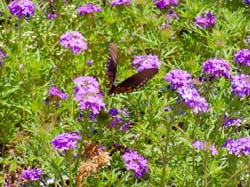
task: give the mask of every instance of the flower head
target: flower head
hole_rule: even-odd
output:
[[[159,68],[161,66],[161,62],[159,60],[157,56],[151,55],[145,55],[141,56],[134,56],[134,61],[132,63],[132,67],[136,67],[138,72],[140,72],[146,69],[155,68]]]
[[[86,41],[86,39],[81,35],[82,34],[76,31],[75,31],[73,32],[69,32],[65,34],[62,35],[60,39],[60,45],[68,49],[70,49],[72,50],[74,55],[76,55],[80,54],[83,50],[87,50],[88,48]]]
[[[77,146],[77,141],[81,140],[83,138],[77,134],[79,133],[63,133],[59,135],[56,138],[51,141],[51,143],[53,146],[53,150],[56,150],[57,149],[61,151],[66,151],[70,149],[75,149]]]
[[[182,87],[177,90],[177,91],[181,96],[183,99],[187,107],[192,108],[195,114],[196,113],[201,113],[208,112],[210,109],[210,107],[204,98],[203,99],[195,88],[186,87]]]
[[[101,110],[104,110],[105,106],[105,104],[103,100],[103,95],[101,94],[87,94],[87,96],[86,94],[79,103],[79,108],[80,110],[84,110],[88,109],[88,110],[92,111],[93,114],[99,114]]]
[[[25,179],[31,181],[36,181],[40,179],[43,172],[41,171],[43,170],[35,169],[26,169],[28,170],[23,170],[21,175],[23,179]]]
[[[3,65],[4,61],[4,60],[7,56],[0,48],[0,67]]]
[[[96,12],[101,12],[102,10],[101,8],[91,4],[87,4],[87,5],[80,7],[77,9],[78,14],[82,16],[88,14],[92,14]]]
[[[249,44],[250,44],[250,35],[248,35],[246,39],[246,43]],[[250,2],[250,0],[248,1]],[[250,3],[249,3],[249,4],[250,4]]]
[[[118,110],[111,108],[109,111],[110,116],[112,117],[112,121],[110,121],[110,128],[112,129],[117,128],[117,125],[120,125],[120,130],[123,131],[128,131],[131,126],[131,123],[130,122],[126,122],[124,119],[124,118],[128,118],[129,116],[127,111],[126,108],[122,110]]]
[[[160,10],[169,8],[171,6],[177,6],[178,4],[178,0],[153,0],[153,2],[157,7],[157,8],[161,9]]]
[[[246,4],[249,5],[250,5],[250,0],[246,0]]]
[[[233,126],[237,126],[238,127],[242,125],[243,123],[243,121],[241,119],[237,118],[228,118],[230,119],[225,119],[223,123],[223,126],[224,128]]]
[[[62,92],[54,86],[53,86],[49,89],[48,94],[49,92],[49,97],[52,98],[58,99],[61,100],[65,100],[69,97],[68,96],[67,94]]]
[[[202,150],[203,152],[206,148],[206,144],[202,142],[198,141],[196,141],[192,144],[193,148],[194,148],[198,150]]]
[[[231,84],[233,91],[233,92],[231,93],[236,94],[240,97],[249,96],[250,94],[250,75],[247,75],[242,74],[238,75],[232,76]]]
[[[230,78],[230,76],[229,69],[230,71],[229,63],[225,61],[222,59],[209,59],[209,60],[203,63],[203,73],[208,75],[212,77],[216,77],[219,78],[224,76],[226,78]]]
[[[131,1],[129,0],[112,0],[114,1],[110,2],[111,6],[111,8],[123,5],[127,6],[131,4]]]
[[[168,22],[174,19],[178,19],[180,17],[176,16],[178,15],[172,12],[168,12],[170,13],[166,16],[166,19]]]
[[[218,154],[218,152],[215,146],[214,145],[210,145],[210,151],[212,155],[213,156],[219,155]]]
[[[126,169],[129,170],[133,170],[134,172],[134,176],[137,178],[141,178],[144,174],[148,172],[148,161],[142,156],[137,153],[137,151],[131,150],[130,150],[126,152],[122,155],[123,160],[124,158]]]
[[[191,75],[185,71],[180,70],[176,69],[177,70],[173,70],[168,73],[164,79],[166,80],[164,81],[170,82],[171,85],[173,89],[177,89],[183,87],[192,87],[193,85],[193,81]]]
[[[49,20],[53,20],[57,18],[58,17],[58,13],[56,12],[52,13],[48,13],[47,16],[48,21]]]
[[[214,156],[218,155],[218,152],[215,146],[214,145],[214,144],[211,145],[208,143],[203,142],[199,141],[195,141],[192,145],[194,149],[204,151],[206,151],[207,148],[209,148],[209,150],[212,156]]]
[[[87,62],[88,67],[91,67],[93,65],[93,61],[90,60],[88,61]]]
[[[246,137],[243,137],[237,140],[232,140],[230,139],[225,142],[223,146],[225,148],[228,150],[229,154],[233,154],[238,157],[241,157],[243,155],[250,155],[250,138]]]
[[[79,108],[80,110],[84,110],[88,109],[88,110],[92,111],[92,114],[99,114],[99,112],[105,108],[105,104],[103,100],[103,95],[99,93],[99,84],[95,78],[87,76],[83,77],[79,77],[74,80],[74,82],[77,86],[74,89],[74,100],[78,102],[79,104]]]
[[[241,65],[250,66],[250,50],[248,49],[243,49],[234,54],[234,59],[235,63],[237,63]]]
[[[195,18],[195,25],[196,25],[203,28],[204,29],[209,29],[213,27],[214,27],[216,21],[216,17],[213,14],[209,13],[204,13],[203,15],[197,18]]]
[[[22,19],[23,17],[27,17],[34,16],[35,8],[34,3],[29,0],[13,0],[15,1],[11,1],[9,5],[8,6],[8,7],[10,14],[14,16],[15,15],[19,18],[17,19]]]

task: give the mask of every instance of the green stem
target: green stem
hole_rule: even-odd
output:
[[[56,170],[57,174],[59,177],[64,187],[67,187],[67,185],[64,180],[61,173],[59,168],[57,166],[53,159],[51,161],[54,169]]]
[[[169,136],[171,128],[171,123],[168,125],[166,137],[165,148],[163,154],[163,168],[161,182],[161,187],[165,187],[166,170],[167,165],[168,161],[167,154],[167,149],[169,144],[170,138],[169,139],[170,135]]]
[[[18,38],[19,42],[18,40],[19,47],[18,45],[19,49],[19,53],[21,58],[23,57],[23,48],[22,44],[23,46],[22,39],[22,24],[23,20],[21,20],[23,19],[19,20],[18,25],[18,29],[19,33]],[[20,62],[19,64],[21,64]]]

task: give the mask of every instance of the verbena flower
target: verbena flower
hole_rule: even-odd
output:
[[[250,44],[250,36],[247,36],[246,41],[247,44]]]
[[[28,170],[23,170],[21,175],[23,179],[25,179],[31,181],[36,181],[40,179],[42,175],[43,171],[38,169],[26,169]]]
[[[183,87],[192,87],[193,85],[193,81],[191,75],[185,71],[180,70],[176,69],[177,70],[173,70],[168,73],[164,79],[166,80],[164,81],[170,82],[171,85],[173,89],[177,89]]]
[[[209,76],[219,78],[224,76],[226,78],[230,78],[230,76],[229,69],[230,71],[229,63],[225,61],[222,59],[209,59],[209,60],[203,63],[203,73],[209,75]]]
[[[229,118],[225,120],[224,119],[223,126],[224,128],[228,127],[235,126],[237,127],[242,126],[243,122],[241,119],[237,118]]]
[[[86,40],[82,35],[82,34],[76,31],[72,31],[74,32],[69,32],[65,34],[62,35],[60,39],[60,45],[68,49],[72,50],[74,55],[76,55],[80,54],[83,50],[87,50],[88,48],[86,41]]]
[[[237,140],[232,140],[230,139],[225,142],[223,146],[225,148],[228,150],[229,154],[232,154],[238,157],[241,157],[243,155],[250,155],[250,138],[246,137],[243,137]]]
[[[236,94],[240,97],[249,96],[250,94],[250,75],[247,75],[242,74],[238,75],[232,76],[231,84],[233,92],[232,90],[233,95],[234,94]]]
[[[239,64],[241,65],[250,66],[250,50],[248,49],[243,49],[239,51],[234,54],[234,62]]]
[[[206,147],[206,144],[204,142],[196,141],[191,145],[195,148],[195,149],[205,151]]]
[[[96,79],[92,77],[87,76],[85,77],[79,77],[74,80],[74,82],[77,86],[74,89],[74,100],[78,102],[79,104],[79,109],[81,110],[85,110],[87,109],[91,111],[93,115],[99,114],[99,112],[105,108],[105,104],[103,100],[103,95],[99,93],[99,84]]]
[[[67,94],[62,92],[57,88],[54,86],[53,86],[49,89],[48,94],[49,92],[49,97],[52,98],[58,98],[60,100],[65,100],[69,97],[68,96]]]
[[[112,119],[113,120],[109,122],[109,124],[111,129],[117,128],[118,125],[120,125],[120,129],[121,131],[125,131],[129,130],[130,126],[131,128],[131,124],[130,122],[126,122],[124,119],[129,117],[128,112],[126,108],[124,110],[120,110],[112,109],[112,107],[109,111],[109,113]]]
[[[213,27],[214,27],[216,21],[216,17],[211,13],[204,13],[204,14],[197,18],[195,18],[195,25],[203,28],[204,29],[209,29]]]
[[[84,77],[79,77],[75,79],[74,80],[74,84],[78,85],[77,86],[74,94],[77,94],[77,90],[79,90],[80,89],[82,94],[93,93],[99,93],[99,84],[96,79],[96,78],[89,76],[82,76]]]
[[[138,72],[140,72],[146,69],[155,68],[159,68],[161,66],[161,62],[159,60],[157,56],[151,55],[145,55],[141,56],[134,56],[134,59],[132,63],[132,67],[136,67]]]
[[[102,10],[101,8],[96,6],[92,4],[88,4],[86,5],[85,5],[81,7],[80,6],[77,10],[78,14],[82,16],[88,14],[92,14],[96,12],[101,12]]]
[[[203,142],[199,141],[195,141],[192,145],[194,149],[204,151],[208,150],[209,152],[210,150],[211,155],[214,156],[218,155],[218,152],[215,146],[214,145],[214,144],[211,145],[208,143]]]
[[[214,145],[210,145],[210,151],[212,156],[214,156],[218,155],[218,152],[215,146]]]
[[[176,16],[178,15],[172,12],[171,12],[166,16],[166,20],[169,22],[174,19],[178,19],[180,17]]]
[[[88,61],[87,62],[88,67],[91,67],[93,65],[93,61],[90,60]]]
[[[54,12],[56,13],[48,13],[47,16],[48,21],[49,20],[53,20],[57,18],[58,17],[58,13]]]
[[[194,113],[201,113],[208,112],[210,109],[210,107],[204,98],[203,99],[195,88],[186,87],[182,87],[177,90],[177,91],[181,96],[183,99],[185,103],[188,108],[192,108]]]
[[[4,61],[4,60],[7,56],[0,48],[0,67],[3,65]]]
[[[29,17],[34,16],[35,8],[34,3],[29,0],[13,0],[15,1],[11,1],[8,6],[9,11],[11,15],[15,16],[15,15],[19,18],[17,19],[22,19],[24,17]]]
[[[137,153],[137,151],[131,150],[130,150],[126,152],[122,155],[123,160],[124,158],[126,169],[129,170],[133,170],[134,172],[134,176],[137,178],[141,178],[144,174],[148,172],[148,161],[142,156]]]
[[[109,113],[113,118],[115,116],[118,115],[118,113],[119,113],[117,109],[110,108]]]
[[[124,5],[127,6],[131,4],[131,1],[129,0],[112,0],[114,1],[110,2],[111,6],[111,8]]]
[[[82,98],[82,99],[79,103],[79,108],[80,110],[84,110],[88,109],[88,110],[92,111],[93,114],[99,114],[101,110],[104,110],[105,106],[104,100],[103,99],[103,95],[101,94],[88,94]]]
[[[160,10],[169,8],[171,6],[177,6],[178,4],[178,0],[153,0],[153,2],[157,7],[157,8],[161,9]]]
[[[77,142],[83,138],[77,133],[63,133],[59,135],[56,138],[51,141],[51,143],[53,146],[53,150],[55,150],[57,149],[61,151],[66,151],[68,150],[77,148]]]
[[[249,5],[250,5],[250,0],[246,0],[246,4]]]

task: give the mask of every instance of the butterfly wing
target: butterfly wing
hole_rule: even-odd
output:
[[[152,69],[147,69],[136,74],[128,78],[124,81],[118,85],[116,86],[112,86],[110,90],[109,89],[109,94],[116,93],[114,94],[125,93],[129,93],[139,88],[144,86],[154,75],[158,73],[159,70],[156,68],[150,68]]]
[[[107,62],[107,74],[106,72],[109,82],[109,88],[111,89],[114,84],[116,76],[117,67],[118,57],[118,50],[116,45],[111,43],[109,46],[109,56]]]

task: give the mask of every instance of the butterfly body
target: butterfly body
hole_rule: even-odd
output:
[[[109,90],[108,94],[111,95],[111,94],[130,93],[134,91],[139,88],[143,87],[154,75],[158,73],[159,69],[155,68],[146,69],[128,78],[119,84],[115,86],[116,73],[117,69],[118,57],[118,50],[115,44],[110,44],[109,49],[109,55],[107,63],[107,75],[109,82]]]

